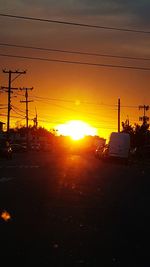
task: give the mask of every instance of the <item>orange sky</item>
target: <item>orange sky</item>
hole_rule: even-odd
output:
[[[138,122],[138,118],[143,112],[138,110],[138,105],[149,104],[150,72],[148,71],[113,68],[99,67],[50,62],[20,59],[5,57],[0,57],[1,70],[4,68],[13,70],[17,69],[22,70],[26,69],[28,73],[17,78],[12,85],[15,87],[34,87],[33,91],[29,93],[34,102],[29,104],[30,118],[34,117],[36,107],[38,115],[39,124],[49,129],[54,127],[69,120],[82,120],[97,128],[99,135],[106,137],[112,131],[117,130],[117,102],[120,97],[122,106],[136,106],[131,108],[127,107],[121,107],[121,121],[125,120],[128,115],[131,123]],[[125,56],[150,58],[150,38],[148,34],[142,34],[73,27],[69,26],[28,21],[0,17],[1,37],[3,43],[41,47],[47,48],[62,49],[105,54],[111,54]],[[45,1],[39,1],[34,5],[34,9],[30,9],[30,3],[21,1],[19,6],[13,2],[13,9],[9,1],[5,1],[3,7],[0,3],[1,13],[5,13],[54,19],[71,20],[84,23],[126,28],[135,26],[139,29],[149,30],[149,20],[145,24],[144,15],[146,16],[147,3],[138,1],[129,12],[130,3],[127,0],[127,5],[123,6],[118,5],[118,11],[122,7],[122,12],[118,13],[109,0],[110,5],[101,12],[102,1],[95,1],[95,5],[89,1],[83,6],[77,1],[74,9],[65,1],[58,2],[56,6],[53,1],[49,2],[49,12],[46,10],[48,3]],[[22,55],[63,60],[130,66],[149,67],[149,61],[132,60],[80,55],[66,54],[9,47],[0,45],[0,54]],[[12,97],[12,104],[22,111],[17,110],[10,112],[14,116],[20,116],[25,108],[24,104],[19,103],[24,98],[18,95],[17,98]],[[2,86],[7,86],[8,82],[8,76],[0,71],[0,82]],[[6,93],[0,94],[0,104],[7,104]],[[0,120],[5,122],[6,118],[2,115],[7,114],[7,110],[0,110]],[[12,125],[17,122],[25,124],[24,120],[12,118],[11,121]],[[140,2],[145,13],[140,12]],[[50,11],[52,5],[54,13]]]

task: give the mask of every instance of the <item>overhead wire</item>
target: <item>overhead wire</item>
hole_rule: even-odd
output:
[[[116,129],[117,127],[118,126],[114,127],[104,127],[106,126],[101,127],[98,125],[93,125],[93,127],[95,127],[103,129]],[[57,122],[55,121],[53,121],[40,119],[38,121],[51,124],[55,123]],[[64,124],[64,122],[60,121],[56,121],[58,122],[56,123],[62,124]],[[31,119],[30,118],[30,120],[31,120]],[[56,125],[56,127],[57,127],[57,126]]]
[[[26,112],[13,105],[11,106],[16,109],[20,112],[24,113]]]
[[[42,22],[53,23],[67,25],[81,27],[91,28],[107,30],[112,30],[126,32],[137,33],[146,34],[150,34],[150,31],[143,30],[130,28],[123,28],[108,26],[95,25],[83,23],[74,22],[70,21],[56,20],[42,18],[36,17],[23,16],[19,15],[14,15],[10,14],[0,13],[0,16],[3,17],[18,19],[24,20],[37,21]]]
[[[146,61],[150,61],[150,58],[140,57],[123,56],[119,55],[107,54],[103,54],[91,52],[87,52],[71,50],[66,50],[50,48],[37,47],[33,46],[21,45],[6,43],[0,43],[0,46],[13,47],[18,48],[22,48],[36,50],[51,52],[56,52],[70,54],[84,55],[89,56],[95,56],[99,57],[114,58],[122,59],[135,60]]]
[[[40,100],[36,100],[34,101],[39,101],[45,104],[52,105],[57,107],[63,109],[75,112],[76,114],[78,110],[76,109],[71,108],[56,104],[52,103],[54,104],[51,104],[45,101]],[[86,111],[80,111],[80,114],[85,114],[97,116],[97,114],[95,113],[90,112]],[[115,112],[117,109],[114,109]]]
[[[25,116],[24,116],[14,109],[12,105],[11,107],[12,111],[19,115],[23,118],[25,118]]]
[[[53,98],[38,96],[34,95],[31,97],[43,100],[52,101],[56,101],[65,102],[74,103],[75,105],[76,101],[79,101],[79,105],[80,103],[83,104],[94,105],[103,106],[112,107],[116,107],[119,105],[117,104],[111,104],[103,103],[95,102],[91,102],[84,100],[86,101],[78,100],[67,100],[59,98]],[[134,108],[138,109],[138,105],[121,105],[121,108]]]
[[[62,106],[63,105],[52,104],[48,102],[44,101],[43,102],[43,98],[44,100],[46,99],[50,101],[53,100],[59,101],[58,100],[64,101],[66,100],[56,98],[54,99],[41,97],[39,96],[33,96],[34,99],[34,97],[39,99],[34,101],[39,101],[45,104],[45,103],[49,105],[53,105],[58,107],[61,108],[69,110],[76,112],[78,111],[75,109],[70,108]],[[98,117],[98,114],[90,112],[85,111],[81,111],[83,112],[80,112],[80,114],[84,114],[93,115],[97,117]],[[137,106],[125,106],[124,104],[123,108],[137,108]],[[91,121],[91,122],[95,121],[97,121],[89,118],[87,119]],[[101,120],[101,122],[103,122],[104,124],[104,122],[108,123],[110,121],[106,121],[102,120],[104,121]],[[95,102],[88,102],[88,104],[95,104]],[[110,106],[116,106],[114,107],[118,106],[115,104],[113,105],[109,105]],[[71,100],[68,102],[73,102],[73,103],[75,102]],[[106,105],[103,103],[99,104],[102,105]],[[117,109],[114,109],[114,111],[117,111]],[[106,104],[107,106],[108,106],[108,104]],[[112,118],[111,121],[112,123]],[[86,101],[85,103],[87,103]],[[44,115],[45,117],[45,114]]]
[[[76,101],[82,104],[91,104],[98,105],[115,107],[118,105],[116,104],[112,104],[114,105],[110,104],[103,103],[93,102],[89,102],[85,100],[86,101],[80,100],[67,100],[59,98],[53,98],[38,96],[33,95],[32,97],[34,98],[46,100],[53,101],[67,102],[75,104],[76,102]]]
[[[22,118],[22,117],[11,115],[12,118],[20,118],[18,119]],[[0,116],[7,117],[7,114],[0,114]]]
[[[100,106],[115,107],[119,106],[116,104],[109,104],[101,102],[102,103],[96,102],[91,102],[84,100],[86,101],[81,100],[75,100],[69,99],[70,100],[59,98],[55,98],[45,97],[33,95],[32,98],[37,99],[36,101],[40,101],[44,100],[51,101],[66,102],[76,104],[76,101],[78,102],[79,101],[79,104],[97,105]],[[134,108],[138,109],[138,105],[121,105],[121,108]],[[15,93],[16,95],[24,97],[24,95],[19,93]],[[46,103],[49,104],[51,103]],[[1,103],[0,105],[2,105]],[[4,103],[3,105],[5,105]]]
[[[109,68],[115,68],[126,69],[135,70],[150,71],[150,68],[148,67],[131,66],[123,65],[106,64],[96,63],[86,62],[78,61],[62,60],[58,59],[54,59],[39,57],[22,56],[20,55],[4,54],[0,54],[1,57],[17,58],[21,59],[25,59],[36,60],[49,62],[62,63],[68,64],[83,65],[98,67]]]
[[[12,108],[13,106],[13,111],[19,115],[20,117],[21,115],[21,118],[25,119],[25,117],[22,117],[22,114],[18,113],[21,112],[24,113],[24,111],[13,105]],[[76,113],[76,110],[72,109],[59,105],[54,104],[54,105],[59,107],[62,108],[68,109],[72,111],[75,111]],[[97,122],[97,120],[95,120],[88,118],[89,121],[93,123],[93,122]],[[105,123],[105,122],[110,124],[109,121],[101,121],[100,124],[101,126],[101,123]],[[132,107],[136,108],[135,107],[137,108],[137,106],[122,106],[125,107],[130,107],[134,108]],[[53,123],[54,120],[49,121],[49,120],[44,121],[46,122]],[[97,117],[97,114],[95,114],[88,112],[90,115],[96,115]],[[43,97],[37,97],[39,98],[46,99]],[[15,109],[16,109],[20,112],[17,112]],[[87,112],[83,112],[81,113],[86,113],[87,115]],[[106,126],[103,126],[103,128],[106,128]],[[110,105],[113,106],[117,106],[115,105]],[[58,100],[60,99],[56,99],[54,100]],[[47,104],[51,104],[49,103],[48,103],[46,102]],[[46,103],[44,102],[46,101],[41,101],[43,102]],[[93,101],[92,105],[94,103]],[[40,101],[42,100],[37,100]],[[111,121],[112,123],[112,118]],[[51,101],[51,98],[50,99]],[[30,113],[31,115],[31,112]],[[56,123],[56,120],[55,121]],[[58,121],[57,122],[58,124]]]
[[[60,98],[52,98],[39,96],[33,95],[32,97],[35,101],[39,101],[46,100],[46,102],[42,102],[44,103],[48,104],[52,104],[48,102],[47,101],[56,101],[61,102],[72,103],[76,105],[76,102],[80,101],[79,102],[79,106],[80,104],[95,105],[102,106],[113,107],[117,107],[117,104],[110,104],[95,102],[91,102],[84,100],[86,101],[80,100],[70,100],[72,99],[68,100]],[[137,108],[137,106],[128,106],[122,105],[124,106],[120,106],[122,107]],[[19,93],[16,93],[15,91],[15,95],[24,97],[24,95]],[[78,107],[78,104],[77,105]]]
[[[111,120],[111,123],[115,123],[116,122],[115,119],[113,120],[108,119],[107,121],[105,120],[100,120],[99,124],[98,121],[99,120],[94,119],[96,120],[87,117],[88,121],[94,123],[96,122],[97,123],[100,125],[103,123],[103,124],[106,123],[110,123]],[[50,118],[48,117],[47,119],[50,119],[52,121],[50,122],[60,123],[60,121],[59,121],[54,118],[52,119],[51,115]],[[47,117],[42,115],[41,117],[41,112],[38,117],[39,118],[43,118],[43,117],[45,118]],[[69,118],[68,120],[67,118],[67,121],[71,121],[72,119],[73,118]],[[63,122],[65,121],[61,122],[61,123],[65,123]]]

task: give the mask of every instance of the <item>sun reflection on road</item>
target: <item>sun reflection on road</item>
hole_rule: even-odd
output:
[[[81,189],[82,188],[80,188],[83,181],[85,181],[86,177],[86,174],[85,176],[87,161],[85,160],[86,161],[82,160],[81,162],[81,156],[79,155],[71,155],[61,162],[62,169],[61,167],[61,175],[59,175],[58,187],[58,191],[66,190],[80,193]]]

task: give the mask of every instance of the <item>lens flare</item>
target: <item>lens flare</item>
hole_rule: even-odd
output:
[[[3,220],[7,222],[8,221],[11,219],[11,216],[9,212],[5,211],[3,211],[0,215],[0,216]]]

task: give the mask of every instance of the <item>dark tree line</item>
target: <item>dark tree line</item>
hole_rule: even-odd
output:
[[[130,134],[131,142],[131,147],[142,147],[146,145],[150,145],[150,131],[148,130],[150,125],[145,122],[143,122],[143,124],[141,126],[137,124],[131,125],[130,125],[128,120],[124,121],[126,122],[122,122],[122,132],[128,133]]]

